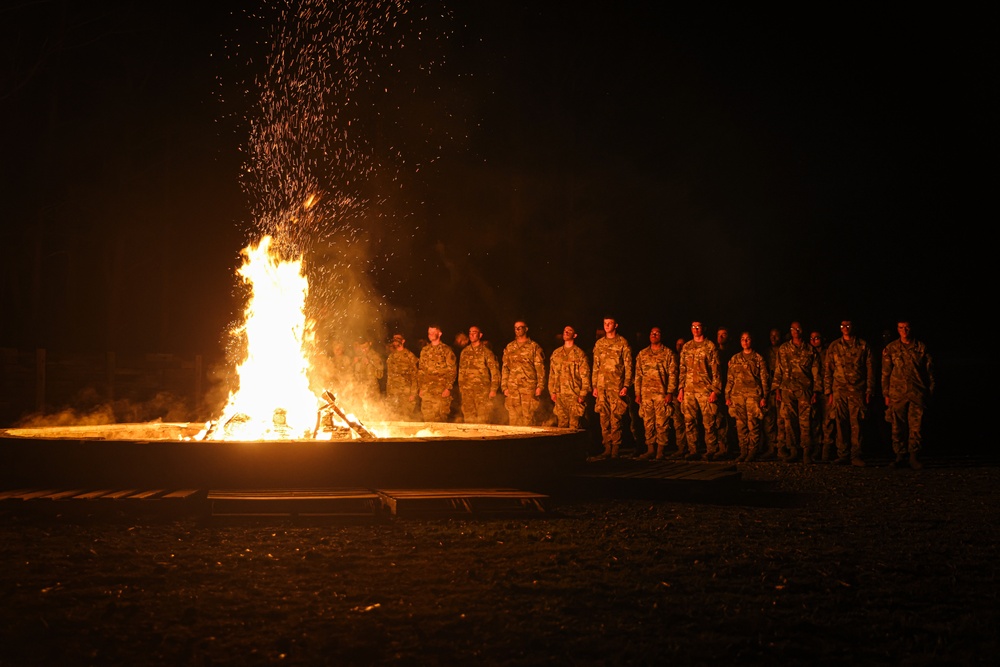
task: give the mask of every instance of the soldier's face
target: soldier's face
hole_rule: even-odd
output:
[[[441,330],[435,327],[428,327],[428,341],[432,343],[439,340],[442,334]]]
[[[851,321],[842,321],[840,325],[841,332],[845,338],[850,338],[852,334],[852,326],[853,326]]]
[[[792,322],[790,329],[792,339],[797,342],[801,340],[802,336],[802,329],[801,324],[797,322]]]
[[[650,332],[649,337],[650,343],[656,345],[660,344],[661,340],[661,332],[659,328],[653,328]]]
[[[720,346],[725,344],[728,340],[728,331],[725,329],[720,329],[717,333],[717,341]]]
[[[686,341],[682,338],[678,338],[676,342],[675,343],[675,347],[678,352],[680,352],[685,342]]]
[[[742,349],[746,350],[750,349],[752,344],[752,340],[750,334],[746,333],[741,335],[740,341]]]
[[[770,332],[769,338],[772,345],[776,345],[780,342],[781,338],[781,332],[777,329],[772,329]]]
[[[393,337],[391,345],[395,350],[400,350],[404,347],[405,341],[403,337],[398,335]]]
[[[606,335],[610,335],[614,333],[617,328],[617,324],[615,320],[610,318],[603,320],[603,325],[604,331]]]
[[[703,334],[703,330],[702,326],[700,322],[693,322],[691,326],[691,330],[692,334],[695,338],[701,338]]]
[[[516,322],[514,328],[515,336],[522,336],[526,335],[528,329],[525,323],[520,321]]]
[[[811,346],[819,349],[822,345],[822,339],[821,335],[817,332],[811,332],[809,340]]]
[[[577,335],[575,331],[572,327],[566,326],[563,331],[562,335],[563,341],[567,341],[575,339]]]
[[[911,329],[909,322],[901,322],[897,324],[897,331],[901,339],[905,341],[909,340]]]
[[[481,340],[482,335],[480,330],[475,327],[471,327],[468,332],[468,336],[471,343],[476,343]]]

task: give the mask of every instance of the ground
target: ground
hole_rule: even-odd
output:
[[[191,665],[323,664],[535,665],[678,664],[970,664],[991,662],[999,647],[997,579],[1000,562],[1000,467],[992,460],[940,459],[920,471],[774,463],[740,464],[744,482],[733,493],[685,498],[670,494],[639,497],[554,496],[547,513],[529,517],[442,519],[394,518],[378,523],[306,525],[289,522],[219,524],[196,517],[66,517],[0,509],[1,664],[168,664]]]

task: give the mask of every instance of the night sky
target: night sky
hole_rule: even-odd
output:
[[[840,320],[849,317],[872,343],[904,316],[941,352],[956,358],[966,353],[953,331],[987,317],[995,281],[986,268],[988,231],[997,217],[986,190],[994,188],[996,59],[985,16],[949,10],[942,14],[812,7],[770,14],[751,8],[686,10],[587,1],[452,3],[445,21],[439,3],[414,3],[410,15],[432,17],[381,96],[359,92],[379,113],[357,109],[376,152],[391,146],[396,163],[383,162],[366,186],[376,200],[362,233],[366,273],[387,328],[402,328],[412,343],[436,320],[450,336],[476,322],[499,347],[512,337],[512,321],[523,318],[548,352],[565,323],[575,325],[587,350],[604,314],[614,314],[629,337],[659,324],[668,340],[688,335],[691,320],[753,331],[762,350],[768,329],[797,319],[833,338]],[[250,205],[239,181],[246,133],[238,120],[247,103],[218,93],[253,75],[226,47],[254,23],[235,3],[93,3],[34,2],[0,9],[3,235],[0,247],[0,345],[213,353],[242,307],[235,277],[240,251],[255,234]],[[413,65],[427,58],[436,62],[431,72]]]

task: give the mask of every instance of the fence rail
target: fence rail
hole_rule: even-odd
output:
[[[9,426],[30,415],[42,416],[67,411],[83,414],[96,410],[113,411],[117,420],[130,417],[141,420],[167,417],[167,413],[188,414],[184,421],[200,419],[205,411],[206,389],[212,382],[210,366],[202,354],[187,356],[169,353],[71,352],[40,348],[32,350],[0,348],[0,426]]]

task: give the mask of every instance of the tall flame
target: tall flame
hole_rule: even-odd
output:
[[[246,358],[238,367],[239,387],[230,394],[217,428],[208,439],[256,440],[304,437],[314,429],[321,401],[309,388],[306,346],[312,335],[312,327],[305,315],[305,302],[308,292],[308,281],[302,270],[302,260],[284,261],[271,255],[271,236],[264,236],[256,246],[250,246],[243,250],[244,262],[238,273],[251,288],[251,295],[245,311],[245,321],[242,328],[246,341]]]

